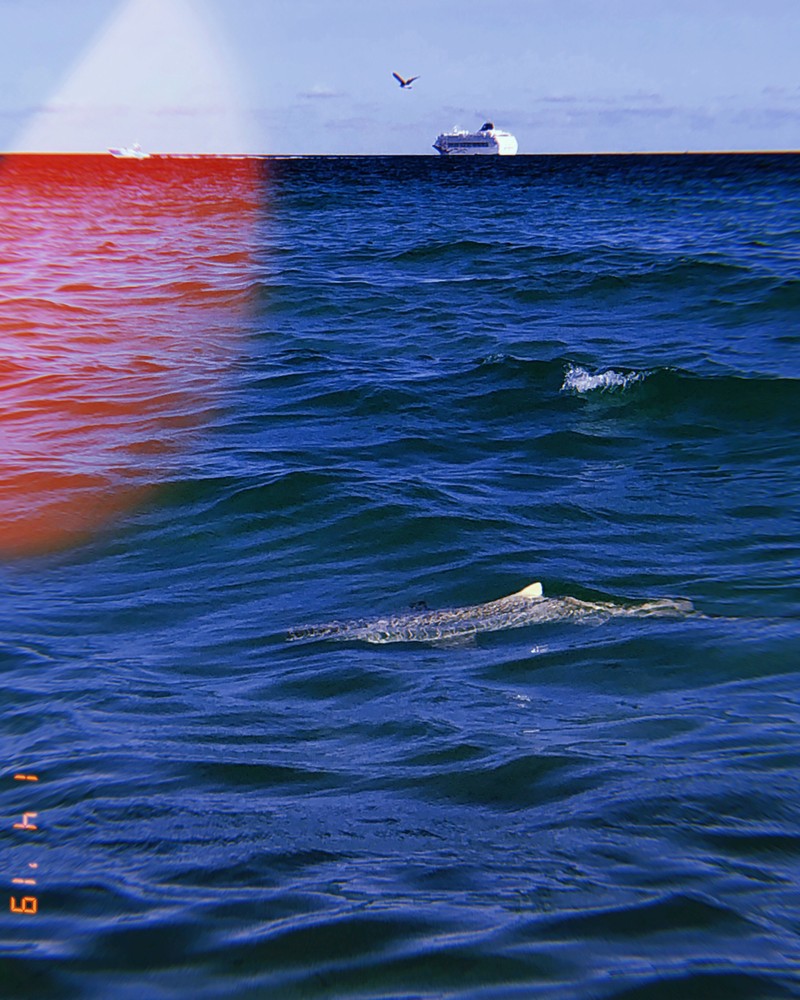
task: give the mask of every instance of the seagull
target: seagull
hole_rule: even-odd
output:
[[[398,82],[401,88],[410,88],[411,83],[415,80],[419,78],[419,76],[415,76],[407,79],[405,79],[395,72],[393,72],[392,75]]]

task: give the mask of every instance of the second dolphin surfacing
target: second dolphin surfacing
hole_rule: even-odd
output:
[[[408,613],[379,618],[332,622],[293,628],[288,633],[289,641],[317,639],[358,640],[381,644],[399,642],[438,642],[468,639],[482,632],[498,631],[538,623],[607,618],[613,616],[642,617],[657,616],[680,617],[692,612],[694,608],[689,600],[666,598],[626,605],[603,602],[584,601],[574,597],[544,598],[542,583],[536,582],[511,595],[480,605],[449,609],[414,611]]]

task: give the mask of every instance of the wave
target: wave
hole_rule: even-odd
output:
[[[561,392],[573,392],[579,394],[584,394],[595,391],[612,392],[625,389],[631,385],[642,381],[648,376],[642,372],[633,372],[623,373],[611,369],[593,375],[586,369],[577,365],[568,365],[564,377],[564,381],[561,388]]]
[[[460,257],[471,258],[484,254],[493,255],[501,248],[491,242],[468,239],[435,241],[418,244],[390,254],[390,259],[396,262],[429,262],[447,260]]]
[[[796,427],[800,421],[800,379],[771,377],[733,372],[708,374],[673,368],[661,368],[641,370],[601,369],[594,372],[583,366],[566,361],[561,393],[598,401],[610,397],[617,404],[664,421],[670,426],[688,421],[709,422],[721,429],[732,429],[745,424],[763,433],[770,427]]]
[[[381,439],[390,440],[420,433],[436,440],[436,432],[446,436],[451,448],[457,446],[464,419],[515,436],[531,415],[542,421],[557,417],[566,419],[575,407],[590,404],[638,420],[655,419],[669,427],[693,422],[731,429],[749,424],[759,430],[796,427],[800,419],[800,380],[709,365],[693,370],[672,366],[642,366],[635,363],[595,362],[557,354],[553,358],[525,357],[501,352],[466,359],[434,358],[395,346],[398,352],[373,361],[318,351],[291,349],[275,357],[273,370],[247,382],[249,391],[270,394],[273,420],[331,420],[337,413],[352,418],[402,418],[406,423],[382,425]],[[359,430],[358,447],[376,436],[377,423]],[[349,435],[342,432],[337,437],[343,444]]]
[[[16,560],[2,566],[0,650],[12,767],[43,767],[40,789],[0,788],[4,817],[38,809],[55,867],[42,867],[40,917],[3,926],[6,992],[54,994],[153,995],[377,996],[780,995],[794,955],[792,875],[800,847],[789,789],[797,770],[797,445],[800,417],[792,266],[797,160],[783,161],[789,193],[759,167],[733,203],[710,159],[675,159],[676,181],[639,156],[597,167],[577,159],[498,163],[289,163],[273,168],[259,219],[257,177],[166,160],[135,169],[88,157],[81,185],[52,165],[35,212],[19,180],[1,200],[17,226],[2,251],[11,275],[3,328],[0,519]],[[474,605],[536,579],[582,603],[686,594],[704,615],[684,621],[542,622],[537,632],[500,631],[474,649],[285,643],[293,622]],[[73,203],[75,225],[59,225],[48,208]]]

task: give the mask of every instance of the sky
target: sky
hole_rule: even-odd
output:
[[[431,154],[435,136],[455,126],[476,129],[487,119],[517,135],[520,153],[800,149],[800,0],[296,0],[0,0],[0,151],[91,151],[138,143],[152,152],[245,153],[274,155]],[[391,72],[420,77],[409,90],[401,90]]]

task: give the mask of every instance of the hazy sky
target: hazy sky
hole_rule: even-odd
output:
[[[0,149],[94,150],[136,142],[153,151],[240,152],[276,154],[429,153],[436,134],[454,125],[475,128],[488,118],[517,135],[521,153],[544,152],[800,148],[800,0],[308,0],[0,0]],[[421,75],[411,90],[401,90],[390,75]]]

